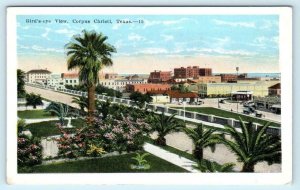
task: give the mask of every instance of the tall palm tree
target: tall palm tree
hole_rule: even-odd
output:
[[[81,35],[73,36],[73,41],[67,44],[66,45],[67,52],[68,58],[67,62],[69,70],[74,69],[79,69],[79,78],[82,83],[87,87],[88,91],[88,110],[89,118],[93,118],[95,110],[95,88],[98,81],[98,74],[101,69],[106,66],[110,66],[114,63],[111,58],[112,53],[117,51],[113,46],[105,41],[109,38],[101,33],[97,33],[94,31],[89,31],[83,30]]]
[[[202,160],[203,158],[203,149],[207,147],[210,147],[213,153],[215,150],[215,146],[217,141],[217,137],[221,134],[212,134],[218,129],[208,129],[204,130],[203,128],[203,124],[200,125],[198,125],[195,129],[189,128],[185,128],[183,129],[186,134],[191,138],[195,146],[195,148],[193,151],[194,156],[199,160]]]
[[[185,126],[185,124],[175,118],[175,114],[174,114],[170,116],[166,116],[164,112],[163,112],[159,115],[154,115],[153,119],[152,120],[152,130],[157,132],[158,134],[158,136],[155,142],[158,145],[164,146],[166,145],[166,141],[165,136],[170,133],[182,130]]]
[[[256,130],[253,126],[252,121],[247,124],[244,123],[240,117],[241,128],[241,132],[238,132],[235,127],[229,126],[225,126],[225,131],[231,136],[233,140],[226,139],[224,136],[219,136],[219,140],[233,152],[237,155],[238,161],[243,162],[242,172],[254,172],[254,167],[258,162],[267,161],[268,164],[279,163],[281,162],[281,141],[280,137],[274,135],[266,134],[266,131],[270,123],[269,122],[264,125],[260,127]]]
[[[25,72],[20,69],[17,69],[17,93],[19,94],[17,94],[19,98],[24,97],[26,94],[25,87],[24,89],[25,83]]]

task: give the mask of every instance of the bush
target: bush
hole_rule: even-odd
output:
[[[150,131],[149,125],[145,123],[142,119],[138,119],[135,121],[129,117],[125,117],[121,120],[113,119],[109,119],[104,122],[103,120],[95,119],[94,123],[90,126],[77,130],[73,136],[69,134],[61,128],[60,129],[63,135],[58,141],[59,146],[59,155],[62,157],[74,158],[82,156],[95,156],[95,153],[100,153],[99,156],[104,152],[111,152],[116,151],[121,152],[125,151],[129,152],[132,151],[141,150],[144,143],[144,135],[148,135],[149,129]]]
[[[30,167],[41,163],[42,159],[42,147],[38,138],[30,138],[27,136],[23,134],[19,134],[18,137],[18,147],[17,151],[18,163],[18,170],[24,170],[24,168]]]

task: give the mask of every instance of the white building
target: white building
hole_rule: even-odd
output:
[[[79,82],[79,75],[76,73],[62,73],[61,76],[63,84],[64,85],[69,85],[73,86],[81,84]]]
[[[46,69],[33,69],[35,70],[31,70],[26,73],[26,78],[29,83],[33,83],[46,84],[47,80],[48,77],[49,79],[49,77],[51,73],[51,72]]]
[[[129,84],[145,84],[147,83],[147,79],[136,79],[130,80],[124,79],[120,79],[112,80],[106,79],[104,80],[100,80],[99,83],[101,85],[112,89],[117,90],[121,92],[125,90],[126,89],[126,85]]]
[[[48,79],[47,77],[47,85],[51,87],[55,87],[58,88],[62,86],[63,85],[63,81],[61,77],[61,74],[50,74]]]

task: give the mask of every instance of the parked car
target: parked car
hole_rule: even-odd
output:
[[[243,113],[246,114],[250,114],[251,113],[249,109],[248,108],[244,108],[246,109],[243,109]]]
[[[246,114],[251,114],[255,113],[255,108],[253,107],[247,107],[243,109],[243,113]]]
[[[255,117],[257,117],[261,118],[262,117],[262,113],[257,111],[255,111]]]
[[[198,100],[197,105],[201,105],[205,103],[203,101],[199,101]]]
[[[219,103],[225,104],[225,99],[221,99],[220,101],[219,99]]]
[[[246,107],[250,107],[253,106],[251,107],[255,106],[254,102],[250,101],[247,101],[243,103],[243,106]]]

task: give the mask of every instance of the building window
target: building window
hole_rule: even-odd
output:
[[[68,80],[66,80],[66,83],[68,83]]]

